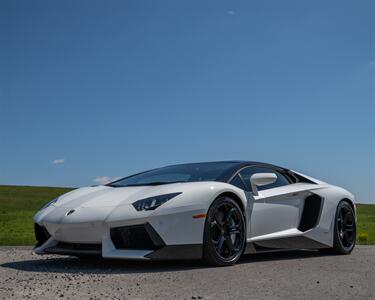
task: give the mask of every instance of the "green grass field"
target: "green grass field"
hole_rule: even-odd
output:
[[[375,205],[371,204],[356,204],[357,212],[357,243],[365,245],[375,245]]]
[[[35,244],[33,222],[32,217],[44,204],[58,196],[71,190],[72,189],[66,188],[40,187],[16,186],[0,186],[0,245],[31,245]],[[358,244],[375,244],[375,205],[363,205],[357,205],[358,224],[357,229],[357,240]]]
[[[33,233],[34,229],[33,216],[44,204],[62,194],[72,190],[68,188],[39,187],[17,186],[0,186],[0,245],[31,245],[35,244],[34,234]]]

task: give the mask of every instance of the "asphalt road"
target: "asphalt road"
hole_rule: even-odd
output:
[[[347,256],[327,256],[311,251],[298,251],[245,256],[238,264],[232,267],[218,268],[207,267],[198,262],[139,262],[80,260],[72,257],[36,256],[28,247],[0,247],[0,299],[24,298],[45,299],[192,299],[375,299],[375,246],[357,246],[354,252]]]

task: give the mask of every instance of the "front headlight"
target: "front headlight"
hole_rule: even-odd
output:
[[[177,193],[173,193],[156,196],[139,200],[133,203],[132,204],[137,211],[148,210],[154,210],[158,207],[164,203],[177,196],[181,194],[181,192]]]
[[[42,210],[48,207],[52,204],[56,203],[58,199],[58,197],[54,199],[43,206],[40,210]]]

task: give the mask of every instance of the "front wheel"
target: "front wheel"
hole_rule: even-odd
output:
[[[243,213],[237,203],[232,199],[228,197],[218,197],[211,206],[208,212],[205,224],[203,247],[203,256],[205,261],[211,265],[220,266],[226,266],[235,264],[243,253],[246,242],[245,220]]]
[[[355,215],[353,209],[349,203],[345,201],[341,201],[337,207],[335,218],[333,248],[327,249],[320,249],[320,251],[324,253],[341,254],[347,254],[351,253],[354,248],[356,241],[356,224]]]

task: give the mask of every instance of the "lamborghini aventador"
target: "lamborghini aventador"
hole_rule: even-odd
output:
[[[79,188],[57,198],[45,205],[35,216],[35,232],[37,243],[33,251],[38,254],[53,254],[72,255],[80,257],[95,256],[106,258],[149,260],[201,259],[212,265],[222,266],[234,264],[245,253],[252,253],[292,249],[315,249],[322,252],[348,254],[354,249],[356,238],[356,220],[354,196],[346,190],[292,170],[265,163],[242,161],[224,161],[220,162],[192,163],[168,166],[128,176],[105,185]]]

